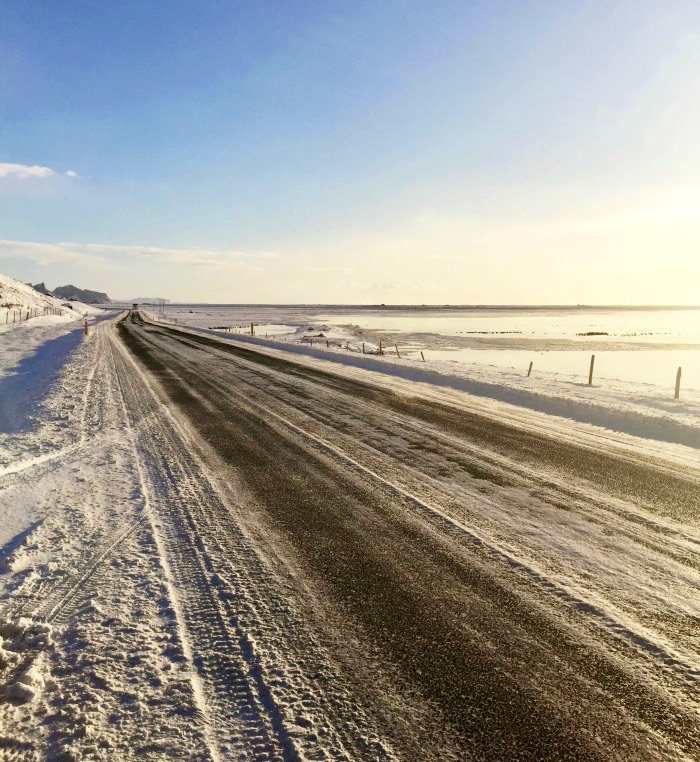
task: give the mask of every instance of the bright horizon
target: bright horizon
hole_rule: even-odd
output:
[[[114,298],[153,294],[179,303],[590,306],[694,306],[700,301],[700,108],[694,93],[700,74],[700,7],[690,0],[562,3],[522,2],[358,2],[250,3],[130,2],[95,7],[59,0],[49,6],[11,1],[4,7],[0,41],[0,271],[20,280],[104,291]]]

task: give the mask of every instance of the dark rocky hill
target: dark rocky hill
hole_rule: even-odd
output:
[[[64,299],[73,299],[88,304],[99,304],[108,303],[111,301],[107,294],[86,289],[82,289],[78,288],[73,285],[68,285],[55,288],[53,292],[55,296]]]
[[[43,282],[38,284],[33,285],[33,288],[38,292],[44,295],[50,296],[54,296],[53,292],[47,289],[47,288]]]

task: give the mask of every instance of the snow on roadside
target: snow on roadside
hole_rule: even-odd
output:
[[[51,387],[69,355],[82,340],[84,319],[91,324],[105,314],[105,310],[79,302],[70,302],[41,294],[30,286],[0,273],[0,433],[12,433],[30,423],[29,411]],[[5,459],[3,455],[3,442],[0,442],[0,467]]]
[[[365,351],[372,354],[362,354],[362,346],[335,327],[327,333],[314,325],[312,332],[304,329],[310,339],[315,334],[314,343],[300,342],[296,335],[279,339],[269,339],[219,332],[196,327],[179,325],[187,330],[285,353],[341,365],[445,389],[466,392],[472,395],[642,438],[700,448],[700,393],[688,391],[678,400],[673,399],[673,391],[642,383],[610,381],[589,386],[562,374],[544,372],[529,378],[524,373],[500,367],[449,361],[425,362],[413,358],[399,357],[389,349],[380,357],[374,345],[366,344]]]
[[[73,309],[65,309],[62,314],[44,315],[17,323],[2,324],[2,310],[0,310],[0,477],[22,469],[26,463],[37,463],[74,444],[70,418],[77,409],[90,373],[90,347],[94,327],[90,327],[90,340],[85,347],[83,324],[86,314],[91,325],[96,321],[93,316],[105,314],[103,310],[76,302]],[[0,546],[15,537],[19,537],[42,518],[40,495],[33,500],[20,499],[12,493],[5,493],[0,524]],[[62,302],[38,293],[28,286],[0,274],[0,302],[8,298],[23,309],[40,309]],[[67,361],[81,348],[88,362],[81,364],[79,374],[66,374]],[[57,404],[56,388],[74,398],[74,402]],[[8,558],[0,557],[0,566],[8,564]],[[22,542],[30,542],[26,536]]]
[[[101,322],[84,338],[81,325],[69,322],[53,328],[31,321],[1,338],[12,337],[21,367],[32,366],[24,375],[36,398],[28,409],[16,395],[6,400],[18,427],[0,433],[0,627],[0,759],[124,759],[147,754],[193,759],[202,747],[200,723],[191,706],[189,666],[184,663],[176,627],[163,591],[162,571],[146,517],[146,505],[129,440],[124,407],[105,333],[111,329],[111,322]],[[39,381],[52,364],[56,371],[50,385]],[[64,331],[41,343],[49,328]],[[12,370],[0,383],[0,391],[16,374]]]

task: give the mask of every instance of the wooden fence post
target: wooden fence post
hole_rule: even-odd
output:
[[[680,386],[681,382],[682,368],[679,366],[677,371],[676,378],[675,392],[674,399],[679,399],[680,393]]]
[[[528,374],[527,372],[527,377],[530,377],[533,365],[533,361],[531,361],[529,365]]]
[[[400,359],[400,355],[399,352],[398,347],[396,344],[395,346],[397,357],[398,358]]]
[[[421,359],[422,357],[423,362],[425,362],[425,358],[422,349],[420,353],[421,355]]]
[[[88,322],[87,318],[85,318],[84,323],[84,335],[87,336],[88,334]]]
[[[588,384],[590,386],[592,386],[593,376],[595,357],[594,353],[591,357],[589,373],[589,377]]]

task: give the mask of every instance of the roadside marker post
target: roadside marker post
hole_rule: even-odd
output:
[[[362,353],[364,356],[365,352],[365,344],[363,341],[362,346]]]
[[[87,336],[88,334],[88,322],[87,318],[85,318],[84,323],[84,335]]]
[[[589,377],[588,384],[590,386],[592,386],[593,378],[594,364],[595,360],[595,356],[594,353],[591,357],[589,373]]]
[[[533,361],[531,361],[529,365],[529,368],[527,373],[527,377],[530,377],[533,366]]]
[[[420,353],[421,355],[421,359],[422,357],[423,362],[425,362],[425,358],[422,350]]]
[[[399,352],[398,347],[396,344],[395,346],[397,357],[398,358],[400,359],[400,355]]]
[[[679,399],[680,393],[680,388],[682,372],[682,367],[679,366],[677,370],[676,379],[674,399]]]

